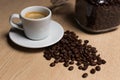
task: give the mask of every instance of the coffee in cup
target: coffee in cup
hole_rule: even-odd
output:
[[[47,14],[43,12],[29,12],[25,14],[25,16],[26,18],[37,19],[43,18],[47,16]]]

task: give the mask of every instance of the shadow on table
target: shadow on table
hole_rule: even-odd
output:
[[[37,48],[35,49],[22,47],[12,42],[9,36],[9,34],[7,34],[5,35],[7,39],[7,43],[13,48],[20,51],[30,53],[42,52],[44,49],[45,48]]]

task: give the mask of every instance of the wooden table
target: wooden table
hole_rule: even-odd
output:
[[[94,34],[88,34],[82,31],[78,28],[77,28],[75,24],[71,22],[68,17],[70,12],[73,12],[74,8],[75,0],[69,0],[70,4],[66,6],[69,9],[67,10],[64,8],[54,13],[53,14],[52,18],[63,26],[64,30],[70,30],[75,32],[80,36],[78,37],[84,40],[86,39],[90,40],[90,44],[96,47],[98,47],[97,48],[99,52],[97,53],[101,54],[101,57],[105,59],[107,62],[107,64],[101,66],[102,68],[100,72],[96,72],[94,75],[88,74],[90,75],[85,79],[84,79],[80,76],[85,72],[87,72],[89,73],[89,69],[86,71],[81,71],[77,69],[77,67],[72,71],[68,71],[67,68],[63,67],[63,65],[61,64],[55,65],[57,66],[51,68],[49,65],[52,60],[50,61],[45,60],[44,56],[43,58],[43,53],[41,49],[29,49],[18,46],[11,41],[8,36],[8,33],[10,29],[9,20],[9,16],[13,13],[18,13],[24,8],[28,6],[38,5],[47,6],[51,6],[51,3],[48,1],[50,0],[0,0],[0,80],[118,80],[120,79],[120,29],[118,29],[115,31],[109,32],[109,33],[93,35]]]

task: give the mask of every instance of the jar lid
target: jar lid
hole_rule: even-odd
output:
[[[95,5],[113,5],[120,4],[120,0],[86,0],[89,2]]]

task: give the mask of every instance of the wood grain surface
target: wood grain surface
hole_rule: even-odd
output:
[[[93,75],[92,75],[89,73],[89,69],[91,69],[91,67],[86,71],[81,71],[77,69],[77,67],[72,71],[68,71],[67,68],[63,67],[63,64],[59,64],[54,67],[51,68],[49,65],[52,60],[50,61],[45,60],[45,59],[43,56],[43,49],[29,49],[21,47],[15,44],[9,39],[8,34],[8,33],[10,29],[9,18],[12,13],[20,13],[21,10],[26,7],[36,5],[51,7],[51,2],[50,4],[49,0],[0,0],[0,80],[118,80],[120,79],[120,29],[108,33],[100,34],[89,34],[84,32],[80,29],[76,27],[77,25],[69,18],[73,16],[71,15],[74,11],[75,0],[69,0],[69,4],[61,8],[62,9],[58,8],[56,9],[53,14],[52,19],[58,22],[63,26],[64,30],[69,30],[73,31],[79,35],[79,38],[84,39],[82,40],[88,39],[90,42],[90,44],[96,47],[97,47],[98,53],[102,55],[100,56],[105,59],[107,62],[107,64],[101,66],[101,71],[96,73]],[[85,72],[88,72],[89,74],[89,76],[85,79],[84,79],[80,76]]]

